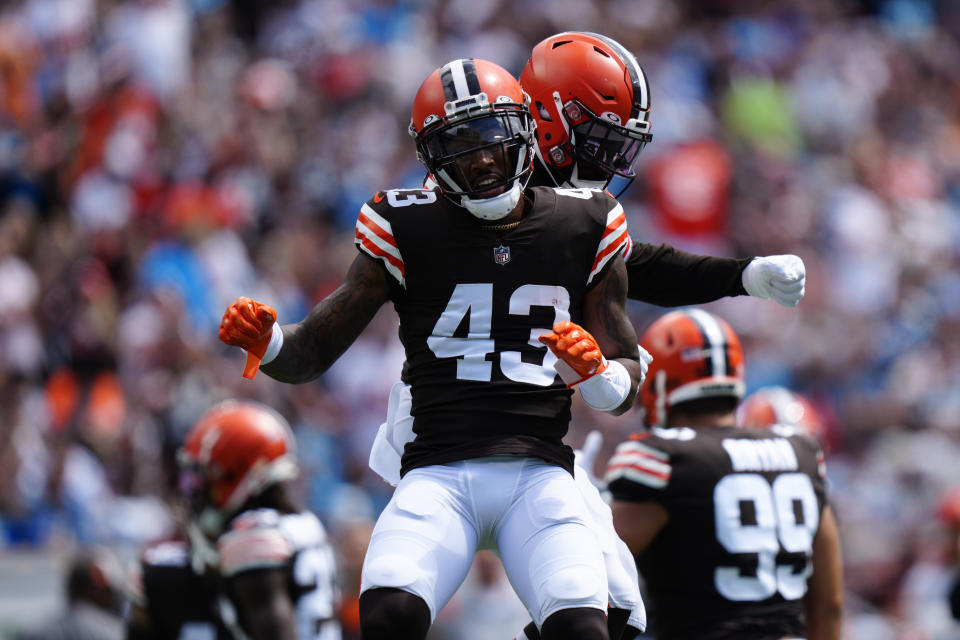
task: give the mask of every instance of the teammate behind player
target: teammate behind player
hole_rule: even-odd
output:
[[[626,181],[621,194],[635,177],[637,164],[644,147],[651,141],[651,95],[646,76],[636,57],[618,42],[600,34],[574,31],[555,34],[536,44],[520,76],[520,84],[531,97],[531,113],[536,123],[536,160],[530,185],[607,189],[616,176]],[[738,259],[691,254],[665,244],[656,245],[632,239],[625,253],[629,281],[628,298],[660,306],[671,307],[706,303],[723,297],[744,295],[773,300],[786,307],[796,306],[804,295],[805,267],[800,257],[790,254]]]
[[[190,510],[187,541],[164,541],[146,548],[133,581],[127,637],[131,640],[172,640],[188,637],[225,639],[247,637],[257,640],[337,640],[342,636],[335,615],[334,557],[321,522],[311,513],[294,507],[284,485],[298,474],[293,436],[285,420],[269,408],[252,402],[230,401],[217,405],[204,414],[187,435],[179,456],[181,490]]]
[[[561,441],[569,425],[573,386],[593,409],[619,414],[630,408],[642,372],[635,333],[625,312],[626,276],[621,253],[628,238],[623,208],[604,191],[526,188],[534,142],[527,97],[510,73],[489,61],[460,58],[432,72],[416,94],[410,127],[420,159],[437,181],[437,189],[380,191],[361,208],[356,231],[359,253],[340,288],[318,304],[302,322],[279,328],[271,308],[242,297],[226,310],[220,339],[263,358],[262,371],[282,381],[305,382],[321,374],[347,349],[382,305],[392,300],[400,318],[416,438],[405,446],[398,488],[377,522],[365,561],[360,612],[364,640],[424,638],[433,619],[463,581],[477,548],[497,549],[514,588],[546,639],[606,640],[607,587],[602,556],[589,525],[590,515],[573,481],[573,451]]]
[[[822,455],[816,441],[789,428],[741,429],[735,423],[735,408],[744,391],[743,351],[738,338],[726,322],[700,309],[671,312],[654,322],[640,339],[654,357],[641,391],[644,419],[652,431],[636,434],[617,448],[606,471],[616,529],[638,559],[638,567],[646,585],[651,631],[658,640],[685,638],[755,640],[794,638],[836,640],[840,637],[842,602],[840,553],[836,523],[826,499]]]

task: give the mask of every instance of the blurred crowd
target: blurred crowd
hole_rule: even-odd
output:
[[[360,204],[381,188],[418,186],[424,174],[406,130],[414,92],[430,71],[455,57],[485,57],[518,74],[536,41],[560,30],[590,30],[613,37],[635,53],[651,80],[653,139],[641,160],[641,176],[622,197],[634,239],[734,258],[792,252],[805,259],[807,296],[795,310],[751,298],[724,299],[708,306],[735,326],[746,346],[748,389],[780,383],[808,396],[828,418],[828,471],[843,540],[850,639],[960,639],[945,598],[957,544],[937,515],[942,495],[960,483],[960,177],[960,5],[949,0],[777,0],[769,2],[631,0],[25,0],[0,7],[0,559],[26,549],[66,549],[98,543],[127,550],[174,531],[178,520],[173,456],[191,422],[213,402],[234,395],[260,400],[280,410],[295,427],[304,476],[298,485],[303,502],[322,517],[339,542],[348,594],[372,522],[391,489],[367,469],[367,454],[403,360],[393,309],[384,309],[350,350],[320,380],[301,386],[241,378],[242,357],[216,340],[220,313],[238,294],[273,304],[282,323],[296,321],[337,286],[354,254],[353,227]],[[606,452],[640,423],[633,414],[614,418],[576,406],[569,443],[577,446],[591,427],[604,431]],[[483,561],[471,595],[491,611],[503,611],[495,569]],[[455,605],[445,622],[450,638],[468,638],[469,619],[485,610]],[[640,332],[663,310],[633,302],[629,309]]]

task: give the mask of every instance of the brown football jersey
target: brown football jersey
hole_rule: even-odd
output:
[[[570,392],[555,373],[553,354],[536,339],[560,320],[582,321],[581,307],[587,291],[625,250],[629,238],[622,205],[603,191],[538,187],[525,191],[533,205],[515,228],[497,229],[496,223],[484,223],[433,189],[380,191],[362,207],[355,230],[358,249],[381,262],[393,285],[393,301],[400,320],[400,337],[406,352],[405,380],[411,384],[415,439],[405,447],[401,473],[417,467],[497,454],[519,454],[539,457],[572,470],[572,450],[561,442],[570,421]]]
[[[815,440],[788,429],[756,430],[720,427],[658,429],[637,435],[619,445],[608,464],[606,479],[615,500],[660,503],[670,516],[668,522],[638,559],[638,567],[646,586],[650,628],[659,640],[738,638],[752,640],[804,635],[802,600],[812,571],[812,546],[826,501],[823,455]]]

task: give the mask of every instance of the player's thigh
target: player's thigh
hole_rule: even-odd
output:
[[[642,601],[638,584],[638,575],[634,560],[614,528],[611,509],[598,490],[589,480],[583,470],[578,467],[575,470],[575,482],[589,514],[591,524],[603,555],[609,591],[609,604],[613,607],[632,611],[638,606],[642,608]]]
[[[561,468],[552,465],[534,464],[523,476],[520,494],[506,515],[497,534],[498,549],[510,582],[539,627],[551,613],[567,608],[586,607],[606,610],[608,597],[603,557],[595,533],[591,527],[589,512],[571,476]]]
[[[473,523],[461,514],[468,512],[457,505],[461,499],[455,483],[448,480],[443,467],[428,467],[412,471],[405,476],[376,523],[364,561],[360,592],[379,587],[390,587],[405,590],[422,598],[429,606],[432,621],[463,581],[472,562],[477,543],[477,535]]]

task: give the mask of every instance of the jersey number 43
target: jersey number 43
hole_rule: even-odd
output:
[[[491,381],[493,363],[487,359],[487,355],[495,352],[495,342],[492,337],[493,283],[460,283],[456,287],[427,341],[428,346],[438,358],[458,358],[456,376],[458,380]],[[528,344],[545,353],[540,364],[521,361],[521,351],[503,351],[499,354],[500,368],[504,376],[511,380],[547,387],[553,384],[556,374],[553,365],[557,358],[538,340],[539,336],[552,330],[548,327],[531,329]],[[509,314],[527,316],[534,306],[554,308],[554,323],[570,319],[569,311],[570,299],[568,291],[561,286],[526,284],[514,290],[509,299]],[[455,333],[464,321],[468,317],[468,337],[456,337]]]

